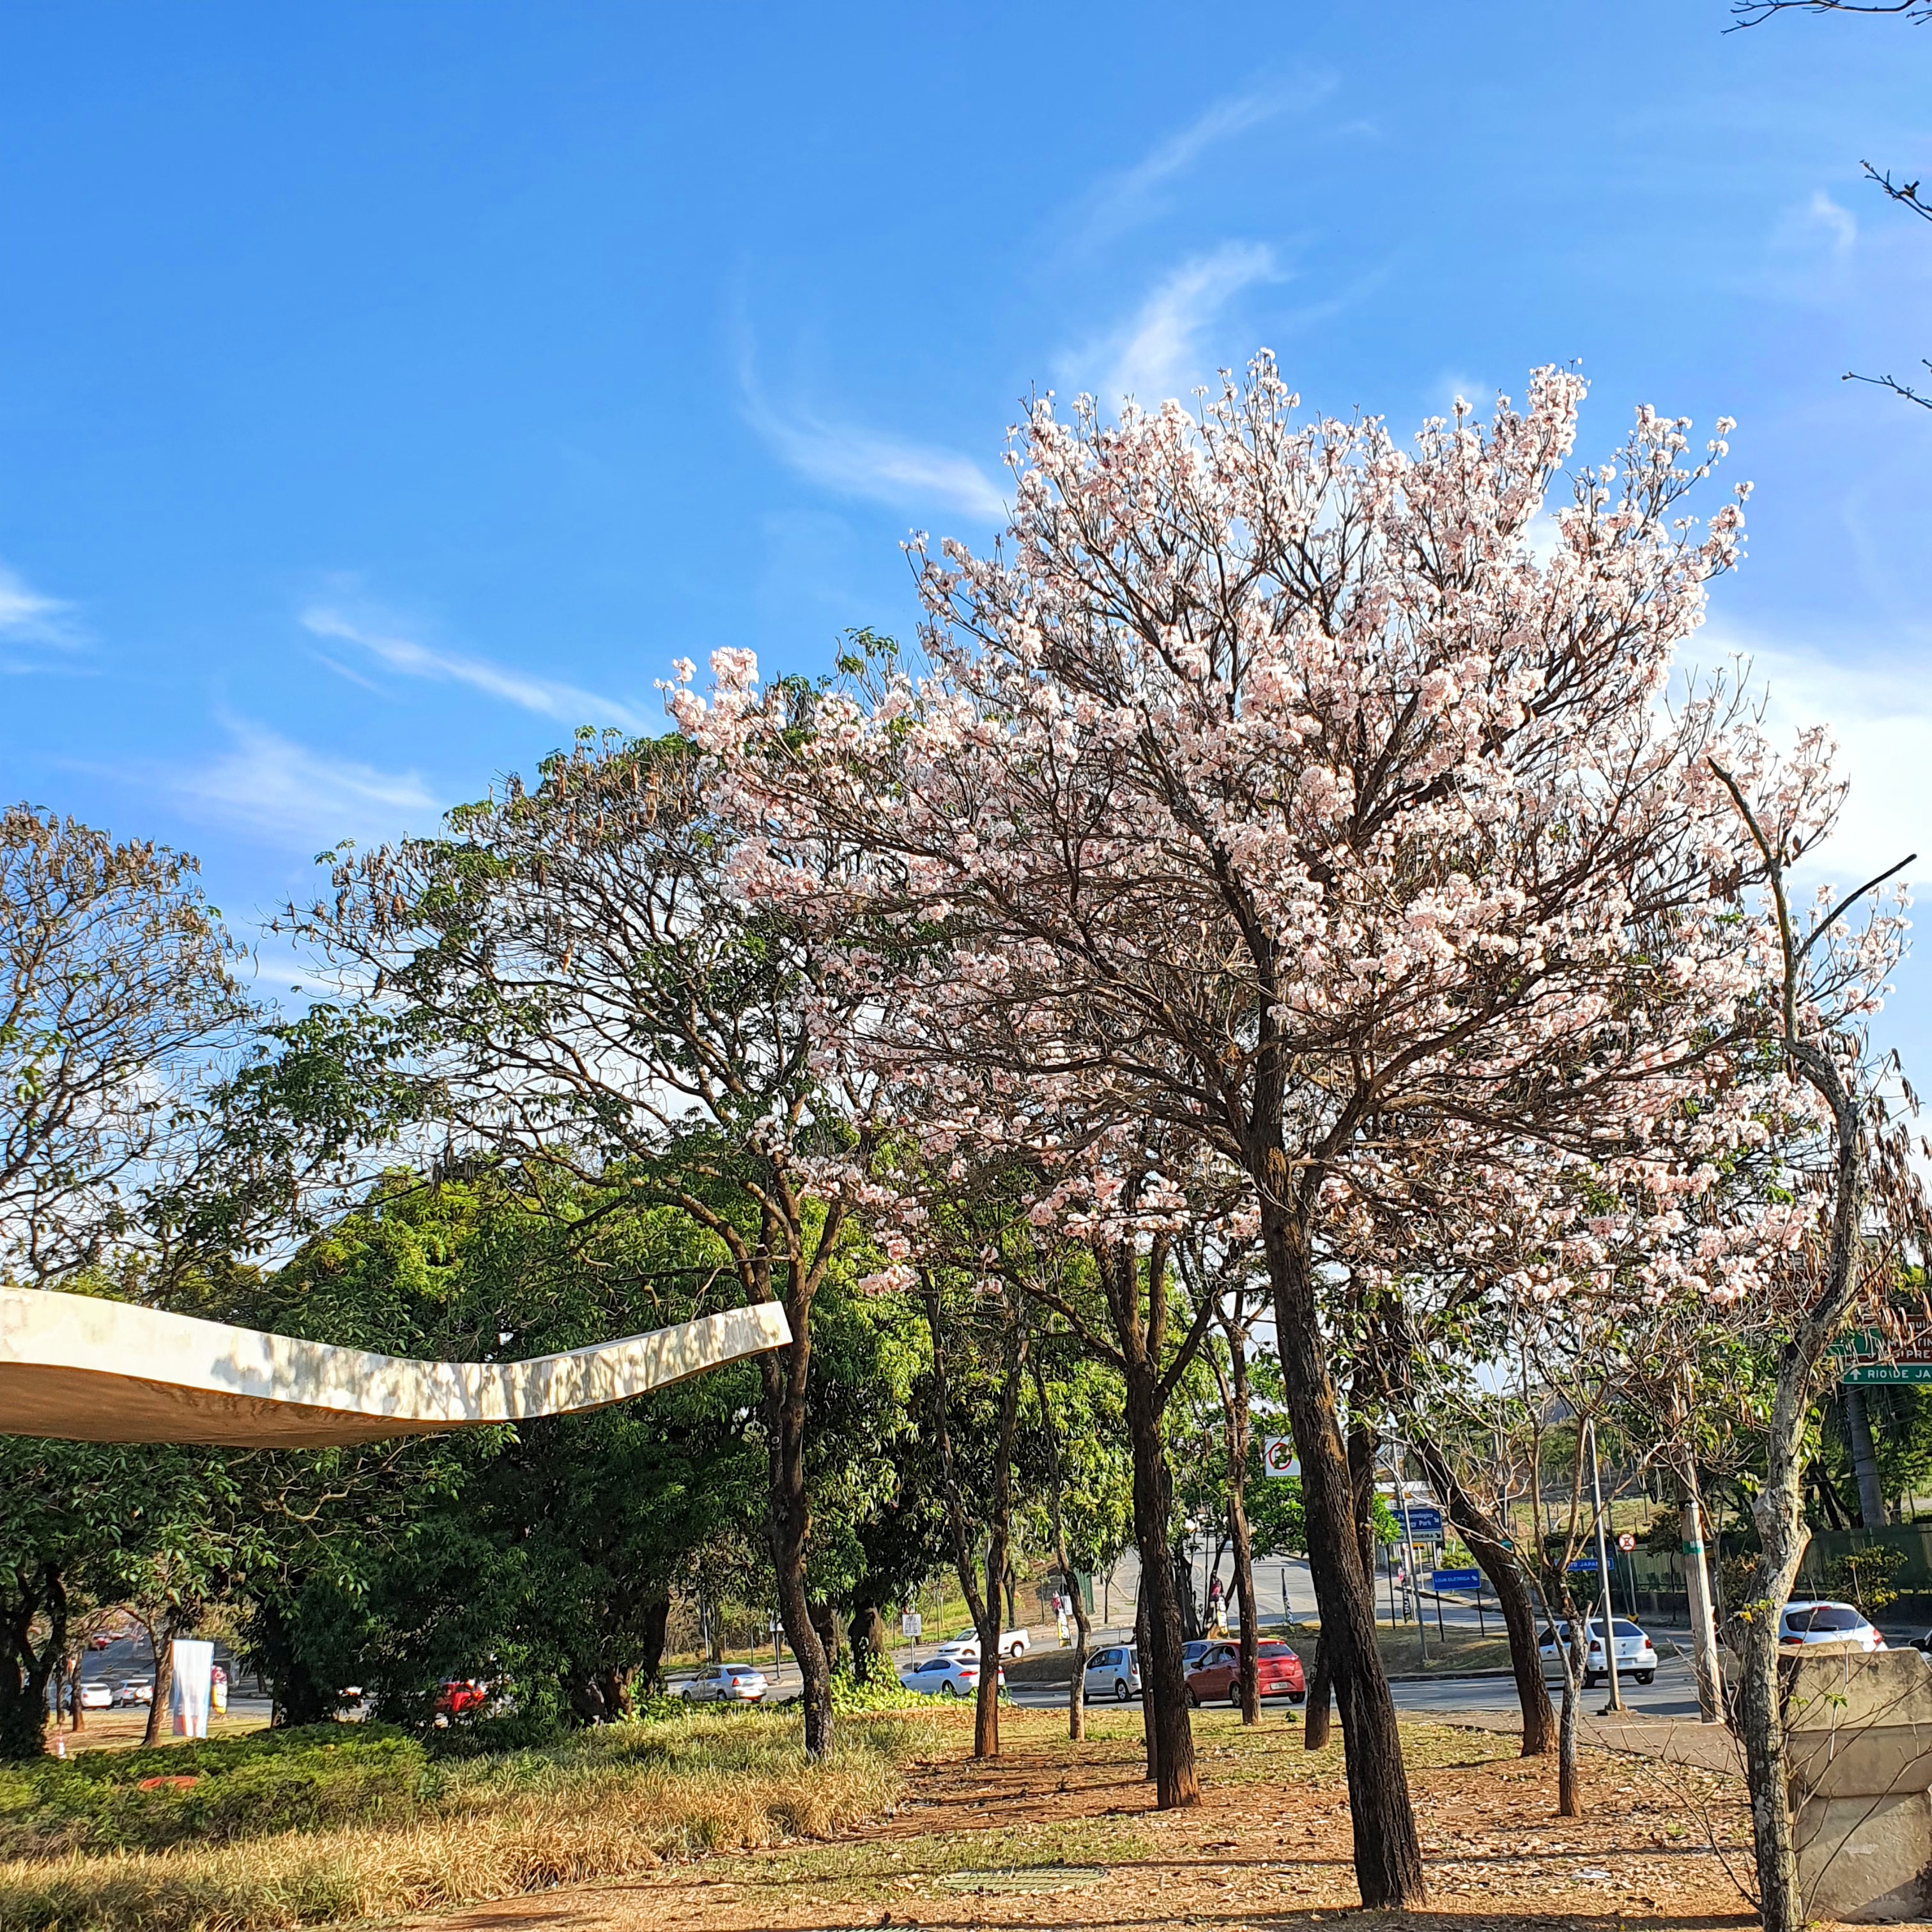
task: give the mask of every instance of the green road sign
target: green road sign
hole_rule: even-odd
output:
[[[1833,1357],[1873,1358],[1882,1352],[1885,1340],[1878,1330],[1867,1328],[1850,1330],[1831,1343],[1828,1352]]]
[[[1844,1384],[1932,1384],[1932,1362],[1895,1362],[1867,1364],[1848,1370],[1840,1378]]]

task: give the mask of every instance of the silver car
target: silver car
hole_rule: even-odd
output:
[[[1125,1702],[1141,1694],[1142,1684],[1136,1647],[1130,1645],[1106,1646],[1090,1658],[1086,1666],[1084,1695],[1089,1701],[1112,1695],[1117,1701]]]
[[[1637,1624],[1621,1618],[1614,1619],[1616,1665],[1619,1676],[1645,1686],[1654,1682],[1658,1666],[1657,1654],[1650,1639]],[[1586,1646],[1581,1687],[1592,1690],[1607,1676],[1600,1618],[1591,1618],[1586,1623]],[[1569,1625],[1566,1623],[1544,1631],[1540,1650],[1546,1675],[1562,1678],[1564,1668],[1562,1651],[1569,1642]]]
[[[686,1702],[758,1703],[766,1695],[770,1685],[763,1672],[752,1665],[726,1664],[710,1668],[682,1685],[680,1694]]]

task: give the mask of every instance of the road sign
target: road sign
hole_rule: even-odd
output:
[[[1277,1436],[1264,1437],[1262,1457],[1264,1473],[1268,1478],[1284,1479],[1300,1475],[1300,1472],[1292,1438]]]
[[[1437,1591],[1480,1588],[1482,1579],[1480,1568],[1436,1569],[1430,1573],[1432,1587]]]
[[[1598,1568],[1598,1559],[1593,1556],[1574,1558],[1568,1565],[1568,1570],[1572,1573],[1595,1574]]]
[[[904,1613],[902,1618],[902,1634],[906,1640],[917,1641],[922,1634],[922,1617],[920,1612],[914,1611]]]
[[[1635,1536],[1628,1532],[1619,1535],[1617,1540],[1617,1546],[1620,1552],[1628,1553],[1634,1550],[1636,1545]]]
[[[1844,1384],[1860,1385],[1932,1383],[1932,1362],[1894,1362],[1866,1364],[1846,1370],[1840,1379]]]
[[[1442,1514],[1438,1506],[1410,1504],[1405,1506],[1398,1502],[1390,1503],[1391,1511],[1399,1527],[1405,1526],[1411,1539],[1432,1540],[1440,1538],[1442,1528]]]

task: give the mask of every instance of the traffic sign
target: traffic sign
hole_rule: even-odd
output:
[[[1620,1552],[1628,1553],[1635,1550],[1636,1540],[1633,1534],[1626,1532],[1619,1535],[1617,1540],[1617,1546]]]
[[[1598,1568],[1598,1559],[1593,1556],[1574,1558],[1568,1565],[1569,1572],[1592,1574],[1596,1574]]]
[[[1437,1591],[1474,1588],[1480,1588],[1483,1579],[1479,1568],[1437,1569],[1431,1572],[1431,1586]]]
[[[1840,1378],[1843,1384],[1857,1385],[1889,1384],[1919,1384],[1932,1383],[1932,1362],[1893,1362],[1868,1364],[1848,1370]]]
[[[902,1618],[902,1634],[906,1640],[916,1641],[922,1634],[922,1616],[916,1611],[904,1612]]]
[[[1264,1474],[1269,1478],[1285,1479],[1300,1475],[1300,1467],[1292,1438],[1272,1436],[1264,1438],[1262,1460]]]
[[[1442,1511],[1438,1506],[1409,1504],[1406,1506],[1398,1502],[1391,1504],[1391,1510],[1399,1526],[1405,1526],[1411,1539],[1434,1540],[1441,1536],[1443,1522]]]

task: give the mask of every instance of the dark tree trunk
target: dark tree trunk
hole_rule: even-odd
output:
[[[794,1336],[789,1348],[760,1356],[766,1421],[769,1437],[768,1529],[781,1624],[801,1671],[805,1750],[812,1759],[824,1756],[832,1742],[830,1662],[824,1643],[812,1622],[805,1581],[811,1522],[805,1469],[806,1398],[811,1350],[808,1301],[794,1306],[786,1306]]]
[[[640,1631],[640,1658],[637,1674],[638,1682],[646,1693],[662,1689],[662,1661],[670,1607],[668,1590],[654,1594],[644,1608]]]
[[[172,1644],[175,1638],[191,1626],[192,1618],[171,1615],[164,1618],[158,1629],[150,1628],[151,1646],[154,1658],[154,1685],[144,1735],[144,1746],[152,1748],[158,1744],[168,1718],[173,1670]]]
[[[1198,1804],[1200,1793],[1183,1669],[1181,1623],[1171,1564],[1172,1486],[1150,1366],[1144,1362],[1129,1364],[1126,1405],[1132,1462],[1135,1527],[1141,1558],[1140,1614],[1144,1632],[1139,1652],[1160,1808],[1166,1809]]]
[[[1555,1744],[1555,1719],[1543,1672],[1534,1606],[1502,1527],[1476,1501],[1438,1446],[1412,1420],[1409,1438],[1430,1482],[1447,1508],[1496,1592],[1508,1634],[1522,1719],[1522,1756],[1545,1755]]]
[[[64,1580],[54,1566],[42,1564],[4,1608],[4,1623],[0,1625],[0,1761],[24,1761],[44,1754],[48,1684],[66,1648],[67,1611]],[[32,1641],[32,1626],[44,1615],[49,1622],[46,1640],[38,1649]]]
[[[1258,1678],[1258,1618],[1254,1595],[1252,1540],[1245,1508],[1245,1490],[1250,1442],[1250,1393],[1245,1334],[1238,1323],[1228,1328],[1229,1361],[1228,1378],[1222,1387],[1226,1429],[1228,1468],[1228,1539],[1233,1547],[1240,1634],[1239,1693],[1244,1725],[1258,1724],[1260,1714]]]
[[[1346,1448],[1359,1561],[1370,1598],[1370,1615],[1372,1622],[1375,1574],[1376,1534],[1373,1510],[1376,1493],[1376,1461],[1379,1449],[1379,1436],[1358,1418],[1352,1422],[1348,1432]],[[1325,1748],[1331,1738],[1334,1670],[1331,1655],[1323,1651],[1318,1637],[1314,1672],[1310,1681],[1308,1722],[1304,1737],[1305,1748],[1313,1751]]]
[[[1426,1896],[1420,1844],[1405,1770],[1396,1710],[1376,1645],[1371,1576],[1362,1564],[1353,1486],[1320,1323],[1318,1294],[1307,1233],[1280,1206],[1288,1194],[1285,1161],[1274,1187],[1262,1187],[1263,1228],[1286,1398],[1301,1466],[1310,1559],[1345,1738],[1356,1879],[1364,1906],[1375,1910],[1419,1906]]]
[[[1062,1591],[1070,1603],[1076,1633],[1069,1696],[1069,1736],[1071,1742],[1083,1742],[1085,1736],[1084,1680],[1090,1631],[1090,1622],[1077,1579],[1068,1560],[1062,1509],[1061,1478],[1058,1444],[1048,1400],[1043,1370],[1036,1358],[1034,1365],[1034,1378],[1040,1406],[1049,1480],[1050,1516],[1055,1564]]]
[[[1001,1668],[1001,1616],[1008,1577],[1008,1557],[1012,1497],[1012,1465],[1027,1344],[1022,1303],[1008,1309],[1004,1365],[982,1597],[976,1607],[981,1656],[976,1712],[974,1756],[982,1758],[997,1757],[1000,1749],[998,1701]]]

